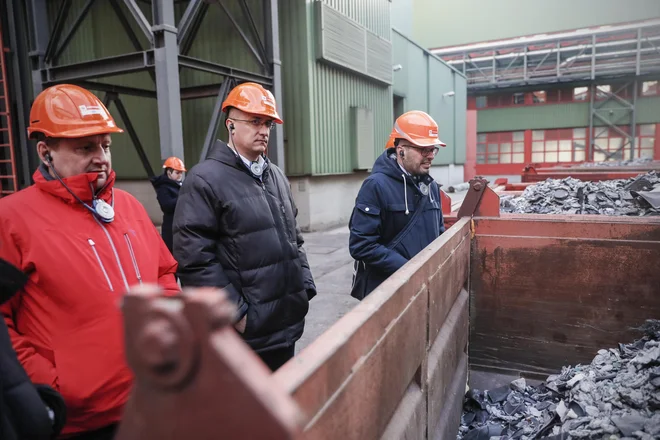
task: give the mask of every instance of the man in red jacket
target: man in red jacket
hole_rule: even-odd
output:
[[[132,286],[144,283],[159,283],[168,293],[176,293],[179,289],[174,277],[177,265],[142,205],[131,195],[114,187],[115,174],[111,166],[111,133],[121,133],[103,103],[89,91],[73,85],[57,85],[43,91],[36,99],[31,110],[28,135],[37,141],[37,152],[43,162],[33,176],[35,184],[15,194],[0,199],[0,257],[19,268],[30,277],[27,285],[0,309],[7,325],[13,345],[20,361],[33,383],[50,385],[62,394],[67,407],[67,423],[62,433],[65,438],[94,439],[111,439],[132,386],[132,374],[125,360],[122,317],[120,307],[123,294]]]

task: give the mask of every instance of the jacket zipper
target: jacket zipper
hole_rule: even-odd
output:
[[[138,280],[140,285],[142,285],[142,278],[139,269],[136,257],[128,234],[127,232],[124,236],[132,261],[136,274]]]
[[[106,270],[99,255],[97,249],[96,251],[95,242],[90,238],[89,237],[88,242],[91,247],[99,265],[111,291],[114,291],[114,289]]]
[[[124,285],[127,292],[129,291],[129,286],[118,255],[116,248],[112,239],[110,235],[104,225],[94,216],[92,216],[97,223],[101,227],[105,234],[110,244],[114,254]]]

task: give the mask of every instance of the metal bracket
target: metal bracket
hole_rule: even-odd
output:
[[[470,188],[457,214],[457,218],[478,216],[481,217],[500,217],[500,201],[499,197],[488,185],[489,181],[481,177],[476,177],[470,181]]]

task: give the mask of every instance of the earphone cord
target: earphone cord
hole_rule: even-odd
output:
[[[82,200],[66,185],[57,172],[51,159],[47,159],[48,162],[53,173],[58,180],[64,187],[73,197],[93,214],[98,215],[96,211]],[[114,209],[114,191],[112,191],[112,200],[111,205]],[[90,183],[90,188],[92,191],[94,199],[96,198],[93,190]],[[107,184],[107,181],[105,186],[100,189],[99,192],[103,190]]]

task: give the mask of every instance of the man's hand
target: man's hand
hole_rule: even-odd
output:
[[[245,330],[246,326],[246,324],[247,314],[245,314],[241,320],[234,325],[235,329],[240,333],[243,334]]]

